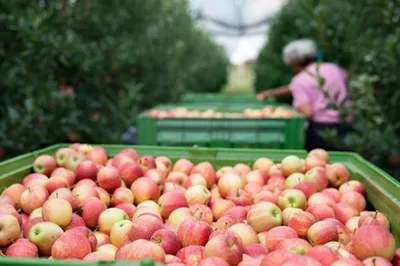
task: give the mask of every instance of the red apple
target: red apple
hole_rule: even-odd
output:
[[[311,257],[319,261],[322,266],[329,266],[338,259],[338,258],[334,252],[328,247],[321,245],[317,245],[309,250],[305,255],[309,257]]]
[[[37,258],[38,256],[38,249],[35,244],[34,244],[28,240],[21,238],[23,239],[19,239],[8,247],[5,253],[5,255],[10,257],[29,258]]]
[[[178,251],[176,256],[185,264],[188,266],[196,266],[204,257],[204,248],[203,246],[193,245],[195,246],[191,246],[185,247],[183,248]]]
[[[358,259],[363,260],[373,256],[379,256],[387,259],[392,260],[394,256],[396,248],[395,240],[392,234],[385,228],[379,225],[366,225],[359,228],[354,234],[352,238],[353,248],[353,253]]]
[[[268,252],[268,248],[260,244],[256,244],[256,243],[254,244],[250,244],[245,247],[244,248],[244,254],[248,255],[253,258],[260,259],[262,259]]]
[[[178,226],[185,220],[188,218],[193,217],[193,215],[189,208],[181,208],[174,210],[170,215],[167,222],[167,223],[171,225]]]
[[[135,203],[138,204],[144,201],[149,200],[153,200],[157,201],[160,196],[160,191],[158,186],[154,181],[149,178],[145,177],[141,177],[143,178],[139,178],[132,183],[131,187],[131,191],[133,192],[135,199]]]
[[[166,166],[167,172],[170,172],[172,169],[172,162],[169,157],[163,156],[157,156],[155,159],[157,164],[157,162],[159,162]]]
[[[260,170],[255,170],[248,172],[245,176],[246,182],[249,183],[256,183],[260,185],[260,186],[264,186],[268,180],[268,176],[264,171]]]
[[[109,193],[105,190],[103,188],[97,187],[95,189],[98,194],[98,196],[103,202],[107,207],[109,207],[111,202],[111,198]]]
[[[95,181],[90,179],[83,179],[79,181],[75,184],[74,188],[75,187],[81,186],[83,185],[95,188],[97,187],[97,185]]]
[[[185,193],[185,197],[189,206],[195,205],[196,204],[200,204],[207,205],[209,201],[211,198],[211,194],[210,192],[205,186],[201,185],[197,185],[189,187]]]
[[[216,236],[210,239],[207,243],[204,249],[204,258],[215,256],[219,257],[225,260],[230,265],[236,265],[242,260],[243,252],[243,244],[241,239],[235,232],[227,231],[222,234]]]
[[[283,239],[279,244],[277,247],[277,249],[281,249],[285,250],[290,251],[299,255],[303,255],[307,253],[312,247],[310,244],[310,243],[303,239],[299,238],[294,238],[290,239]]]
[[[78,165],[75,172],[76,176],[77,180],[86,179],[96,180],[96,176],[98,171],[98,167],[97,166],[93,161],[87,160],[78,164]]]
[[[297,158],[299,157],[293,155],[289,155],[283,159],[281,163],[281,167],[283,175],[287,177],[294,173],[301,173],[303,170],[302,164],[300,158]]]
[[[186,159],[182,158],[175,163],[172,169],[172,172],[181,172],[187,174],[185,175],[189,175],[191,172],[194,166],[193,163]]]
[[[81,233],[82,232],[70,230],[62,234],[54,243],[51,249],[51,255],[53,259],[69,259],[73,258],[82,259],[90,253],[92,252],[92,248],[90,243],[88,237]]]
[[[175,183],[171,182],[167,182],[164,184],[163,191],[164,194],[169,192],[176,191],[177,191],[183,194],[183,196],[186,192],[186,189],[183,187]]]
[[[330,184],[334,187],[339,187],[344,183],[348,181],[350,174],[348,170],[343,164],[339,163],[333,163],[335,164],[327,165],[326,170],[326,174]]]
[[[134,201],[134,196],[131,190],[127,188],[123,187],[118,187],[113,193],[111,199],[111,206],[116,206],[119,204],[123,203],[127,203],[132,204]]]
[[[69,202],[63,199],[49,199],[43,204],[42,211],[42,216],[44,221],[47,222],[51,222],[56,224],[63,228],[67,227],[71,221],[72,217],[72,208]]]
[[[305,160],[305,170],[307,171],[315,167],[325,167],[326,163],[326,162],[324,159],[317,155],[308,155]]]
[[[177,235],[177,234],[170,230],[166,229],[159,229],[151,236],[150,241],[155,242],[155,243],[160,245],[164,250],[166,254],[169,254],[174,255],[180,250],[181,246],[180,240]]]
[[[213,230],[211,226],[205,222],[197,220],[192,218],[193,219],[188,219],[181,223],[178,229],[177,234],[180,240],[183,247],[191,245],[199,245],[204,246],[207,242]]]
[[[191,169],[191,174],[200,174],[206,179],[207,183],[207,188],[211,188],[211,187],[215,182],[216,181],[215,172],[214,168],[211,163],[206,161],[207,162],[202,162],[193,167],[192,171]]]
[[[325,194],[330,196],[334,199],[336,203],[339,203],[340,202],[341,194],[338,190],[339,189],[333,188],[326,188],[321,191],[322,194]]]
[[[21,226],[22,224],[22,219],[20,215],[17,211],[12,205],[7,204],[4,204],[0,205],[0,215],[4,215],[9,214],[13,215],[18,221]]]
[[[300,212],[296,213],[289,219],[288,226],[296,231],[300,238],[307,238],[307,233],[309,229],[313,224],[317,222],[317,219],[311,214],[307,212],[303,211],[304,212]]]
[[[156,163],[154,157],[147,155],[145,155],[141,157],[138,162],[141,166],[144,171],[147,171],[148,169],[152,169],[156,168]]]
[[[51,177],[55,176],[60,177],[61,177],[67,180],[69,186],[73,186],[75,184],[76,178],[75,173],[72,171],[62,167],[58,168],[57,168],[52,172]]]
[[[160,198],[159,197],[158,204],[160,208],[160,213],[165,219],[169,219],[168,218],[173,211],[179,208],[186,207],[188,207],[188,202],[184,195],[178,192],[174,191],[163,194]]]
[[[297,256],[293,252],[281,249],[282,250],[277,250],[267,254],[261,262],[260,266],[281,266],[284,262],[285,261],[292,257]]]
[[[160,213],[159,214],[159,209],[158,207],[148,206],[143,206],[145,207],[140,207],[136,208],[135,212],[132,218],[132,221],[136,221],[141,215],[148,214],[152,214],[152,215],[157,217],[160,219],[162,219],[162,217]]]
[[[104,148],[100,147],[93,147],[93,149],[87,153],[87,158],[95,163],[99,165],[105,165],[108,157],[107,152]]]
[[[115,207],[125,211],[129,217],[131,220],[136,210],[136,208],[133,204],[127,203],[121,203],[115,206]]]
[[[114,192],[117,188],[121,187],[121,179],[119,176],[118,168],[106,166],[99,170],[97,174],[97,182],[99,186],[100,187],[106,190],[106,191],[110,193]]]
[[[396,248],[394,259],[393,257],[392,264],[395,266],[399,266],[400,264],[400,248],[398,248],[397,250]]]
[[[282,167],[281,169],[281,164],[275,164],[277,165],[272,165],[269,170],[268,172],[268,176],[275,176],[275,175],[279,176],[283,176]]]
[[[200,266],[229,266],[229,265],[226,261],[219,257],[215,256],[211,256],[204,259],[197,265]]]
[[[215,221],[216,220],[217,220],[223,216],[227,210],[236,205],[231,201],[222,199],[215,199],[210,201],[209,205],[213,213]]]
[[[314,183],[310,181],[304,181],[299,183],[294,187],[294,188],[302,191],[305,195],[308,200],[313,194],[317,193],[317,191],[316,187]]]
[[[310,243],[314,246],[318,245],[322,245],[328,242],[332,241],[336,241],[340,238],[339,237],[338,231],[335,224],[329,221],[319,221],[315,223],[308,229],[307,236]]]
[[[321,265],[318,260],[315,259],[311,257],[305,256],[296,256],[288,259],[281,265],[284,266],[321,266]]]
[[[51,250],[55,242],[63,233],[63,229],[56,224],[49,222],[42,222],[38,223],[31,227],[29,234],[29,240],[37,246],[39,250],[41,255],[45,256],[49,256],[51,254]]]
[[[189,209],[191,212],[193,217],[197,219],[205,222],[209,224],[212,224],[214,218],[212,210],[208,207],[204,205],[198,204],[197,204],[190,206]]]
[[[133,223],[129,232],[129,238],[132,242],[138,239],[143,239],[150,240],[151,236],[158,230],[164,228],[164,224],[160,218],[152,214],[143,214],[137,218]]]
[[[57,163],[54,157],[53,157],[49,155],[39,155],[35,160],[33,164],[33,171],[34,169],[35,173],[39,173],[48,176],[57,168]]]
[[[0,214],[0,247],[5,247],[13,242],[20,237],[21,231],[20,225],[17,218],[10,214]]]
[[[50,195],[53,191],[54,191],[60,188],[65,188],[69,187],[68,181],[64,178],[59,176],[53,176],[49,178],[47,183],[45,187],[47,190]]]
[[[358,210],[352,206],[346,203],[338,203],[334,205],[333,204],[332,208],[335,214],[335,218],[341,222],[342,224],[346,224],[346,223],[350,218],[358,216],[360,214]]]
[[[362,261],[365,266],[392,266],[392,263],[388,260],[385,258],[375,256],[368,258]]]
[[[130,157],[124,154],[120,153],[113,158],[111,165],[119,170],[120,168],[126,164],[131,163],[135,163],[135,160],[134,160]]]
[[[45,187],[47,183],[49,178],[46,176],[42,174],[37,173],[33,173],[26,176],[23,180],[23,184],[25,188],[29,188],[35,186],[40,186]]]
[[[85,160],[86,160],[86,156],[83,153],[79,152],[75,152],[68,156],[68,157],[64,165],[65,168],[72,171],[75,171],[78,165]]]
[[[328,162],[329,158],[328,152],[327,151],[323,149],[317,148],[318,149],[314,149],[310,151],[308,155],[311,156],[315,155],[321,158],[326,162]]]
[[[292,173],[286,178],[285,182],[285,186],[288,188],[293,188],[300,183],[304,181],[305,175],[301,173]]]
[[[241,238],[243,245],[243,247],[245,247],[251,244],[256,244],[259,242],[258,239],[256,231],[249,225],[248,225],[244,223],[237,223],[229,227],[228,231],[232,231],[236,233]]]
[[[273,228],[265,233],[266,234],[260,233],[258,236],[262,244],[272,250],[276,250],[277,248],[284,239],[287,239],[298,238],[298,236],[295,230],[289,227],[285,226],[279,226],[274,228]]]
[[[157,169],[150,169],[146,171],[145,176],[148,177],[154,181],[161,187],[164,185],[166,177],[164,173]]]
[[[131,158],[135,161],[137,161],[139,159],[139,155],[135,149],[131,148],[127,148],[122,150],[118,153],[121,154],[125,155]]]
[[[257,193],[254,197],[254,202],[257,203],[265,201],[274,203],[275,204],[279,203],[278,202],[278,200],[279,194],[271,192],[272,191],[266,190],[261,190],[261,191]]]
[[[372,223],[381,225],[389,230],[390,228],[390,224],[388,220],[384,214],[378,211],[372,212],[374,211],[364,211],[360,213],[360,217],[358,223],[358,227],[360,227],[363,225],[372,224]],[[366,218],[369,217],[371,218]]]
[[[47,199],[48,199],[49,195],[47,191],[44,187],[38,186],[34,186],[26,189],[24,191],[21,195],[20,201],[21,207],[25,213],[29,214],[34,210],[41,207]]]
[[[357,192],[354,191],[350,191],[345,193],[340,197],[340,202],[346,203],[357,209],[360,212],[364,210],[367,205],[367,201],[365,200],[364,196]]]
[[[138,163],[134,162],[130,162],[128,163],[127,163],[118,168],[119,174],[121,178],[125,183],[128,187],[131,186],[134,181],[139,178],[144,176],[144,173],[141,167]]]
[[[20,199],[21,195],[25,189],[25,187],[21,184],[14,184],[10,186],[6,188],[5,188],[1,194],[1,195],[5,198],[3,199],[8,201],[5,197],[9,197],[18,209],[20,206]],[[5,202],[0,203],[1,204]],[[13,205],[12,203],[11,205]]]
[[[327,205],[331,207],[336,204],[335,200],[330,196],[328,194],[324,194],[324,193],[319,192],[310,196],[310,197],[307,202],[307,204],[310,208],[310,206],[321,205]]]
[[[238,174],[238,175],[242,176],[246,176],[251,170],[251,168],[247,165],[243,163],[237,163],[233,168]]]
[[[235,191],[232,191],[228,194],[227,199],[231,201],[237,206],[245,206],[252,205],[253,201],[252,197],[249,193],[242,189],[239,189]]]
[[[83,261],[97,261],[112,261],[116,258],[115,257],[107,253],[103,253],[98,251],[94,252],[92,252],[85,256],[82,260]]]
[[[248,210],[245,207],[241,206],[235,206],[229,209],[225,212],[225,215],[232,215],[237,217],[242,221],[244,221],[246,218]]]
[[[247,218],[247,223],[258,233],[269,230],[274,227],[282,225],[282,215],[281,211],[278,206],[272,203],[268,202],[261,202],[256,204],[248,211]]]
[[[75,232],[79,233],[83,235],[88,239],[91,246],[91,251],[96,251],[97,245],[97,239],[93,232],[88,228],[85,226],[78,226],[80,227],[75,227],[69,230],[68,232]]]
[[[79,204],[80,204],[87,199],[92,197],[96,197],[99,198],[100,196],[96,188],[85,185],[80,185],[82,186],[76,186],[72,191],[73,196],[77,199]]]
[[[55,154],[55,158],[58,165],[59,166],[64,166],[68,157],[75,152],[75,150],[71,148],[58,148]]]
[[[231,226],[239,222],[240,222],[238,217],[233,215],[225,215],[223,216],[217,220],[217,222],[212,226],[218,230],[225,230],[229,228]]]
[[[315,205],[309,206],[306,210],[306,212],[308,212],[312,214],[316,219],[320,221],[329,218],[335,218],[335,215],[333,210],[330,206],[322,204],[318,204],[320,205]]]
[[[219,191],[222,197],[226,198],[231,191],[235,191],[244,187],[245,183],[243,179],[238,175],[233,173],[228,173],[221,177],[218,182]]]
[[[177,257],[173,255],[167,254],[166,253],[165,260],[166,265],[173,266],[185,266],[187,265],[183,264],[181,260]]]
[[[103,202],[99,199],[94,197],[91,197],[82,202],[79,207],[78,212],[85,222],[88,227],[93,227],[97,226],[99,217],[100,217],[101,213],[107,209],[107,208]]]
[[[121,260],[140,261],[146,258],[150,258],[157,262],[164,263],[165,259],[165,252],[160,246],[155,243],[148,240],[143,239],[139,239],[135,241],[124,245],[119,248],[116,253],[115,258],[117,260]]]
[[[355,180],[351,180],[342,184],[339,188],[339,192],[342,194],[343,194],[350,191],[354,191],[359,193],[364,196],[365,196],[365,190],[364,185],[360,182]]]
[[[320,167],[314,167],[306,172],[305,174],[304,181],[308,181],[312,182],[316,185],[317,191],[321,191],[326,188],[328,187],[329,182],[324,168]]]
[[[273,161],[271,159],[262,157],[256,160],[253,165],[253,169],[256,170],[260,170],[264,172],[266,174],[268,174],[269,170],[270,169],[272,165],[274,165]]]
[[[364,264],[362,262],[355,259],[340,259],[336,261],[330,266],[364,266]]]

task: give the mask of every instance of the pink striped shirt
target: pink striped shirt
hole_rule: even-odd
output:
[[[340,113],[331,109],[326,109],[329,102],[334,102],[339,105],[344,103],[348,92],[346,84],[347,78],[347,71],[332,63],[320,63],[318,69],[319,74],[324,80],[323,90],[327,92],[328,97],[321,91],[317,76],[317,64],[313,63],[304,70],[296,75],[292,80],[289,86],[293,96],[293,105],[295,109],[304,104],[312,104],[313,114],[311,120],[315,122],[328,123],[338,123],[340,119]],[[337,101],[335,100],[337,96]]]

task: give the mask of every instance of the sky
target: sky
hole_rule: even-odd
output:
[[[199,12],[203,15],[204,19],[198,20],[201,26],[212,33],[216,41],[224,47],[232,64],[239,65],[249,60],[255,59],[266,42],[266,32],[268,28],[268,23],[255,27],[244,33],[244,35],[240,35],[238,31],[223,27],[211,21],[213,19],[234,25],[247,25],[268,19],[273,19],[274,15],[278,12],[286,0],[190,0],[190,6],[194,16]]]

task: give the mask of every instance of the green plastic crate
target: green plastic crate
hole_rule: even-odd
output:
[[[262,104],[271,104],[276,103],[275,98],[269,98],[262,102],[258,101],[256,95],[252,94],[233,94],[211,93],[188,93],[183,95],[180,99],[181,103],[188,104],[196,103],[199,104],[204,104],[210,106],[224,104],[222,105],[240,104],[243,106],[261,103]]]
[[[305,132],[304,125],[305,119],[300,115],[294,118],[287,119],[279,118],[252,119],[248,118],[241,118],[237,119],[229,118],[169,118],[161,119],[153,118],[149,115],[150,111],[145,111],[139,115],[137,120],[138,140],[138,144],[143,145],[186,146],[191,146],[196,145],[204,147],[249,148],[299,149],[303,149],[305,142]],[[216,111],[233,112],[240,112],[244,110],[243,106],[233,105],[218,105],[214,108]],[[179,107],[185,107],[189,109],[195,109],[204,110],[209,108],[201,104],[183,104]],[[161,105],[154,108],[155,109],[166,110],[178,107],[178,105]],[[263,108],[265,105],[259,102],[249,107],[252,108]]]
[[[385,172],[364,159],[358,154],[346,152],[329,152],[330,162],[342,162],[349,169],[352,179],[362,182],[365,187],[369,207],[380,211],[388,217],[391,225],[391,230],[396,240],[397,246],[400,247],[400,183]],[[251,164],[258,158],[263,157],[267,157],[277,162],[281,161],[286,155],[296,155],[304,159],[307,154],[305,150],[273,150],[251,149],[199,148],[177,147],[139,146],[115,145],[99,145],[106,149],[110,156],[113,156],[124,148],[133,147],[141,154],[156,156],[163,155],[167,156],[175,161],[181,158],[186,158],[195,163],[208,160],[216,168],[229,165],[232,166],[239,162]],[[68,144],[59,144],[40,150],[23,155],[0,163],[0,191],[4,188],[14,183],[21,182],[24,176],[30,173],[32,169],[32,165],[36,157],[42,154],[48,154],[53,155],[58,148],[68,146]],[[5,266],[25,265],[29,266],[46,265],[53,266],[76,265],[108,265],[112,266],[139,265],[131,262],[107,262],[89,263],[54,261],[29,259],[14,259],[0,256],[0,265]]]

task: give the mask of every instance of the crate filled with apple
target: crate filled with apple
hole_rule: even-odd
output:
[[[267,150],[263,151],[220,149],[231,157],[218,158],[217,153],[204,149],[192,156],[187,149],[154,147],[150,156],[140,150],[151,152],[149,148],[136,147],[113,149],[112,153],[102,147],[84,144],[74,144],[46,154],[34,153],[18,160],[28,164],[0,176],[0,185],[8,184],[1,193],[0,204],[0,265],[12,265],[15,258],[31,258],[21,265],[39,265],[31,262],[39,258],[53,261],[55,266],[61,261],[137,261],[148,259],[167,265],[243,265],[400,265],[400,249],[396,249],[396,235],[390,229],[399,231],[398,225],[389,222],[399,220],[368,206],[368,199],[382,193],[381,188],[371,189],[370,177],[364,176],[365,182],[351,179],[353,174],[344,162],[331,162],[329,153],[321,149],[313,150],[301,159],[300,153],[279,151],[286,154],[280,159]],[[16,160],[0,164],[0,168],[19,163]],[[10,184],[19,174],[21,182]],[[400,207],[393,197],[392,205]],[[32,166],[30,173],[24,174]]]

